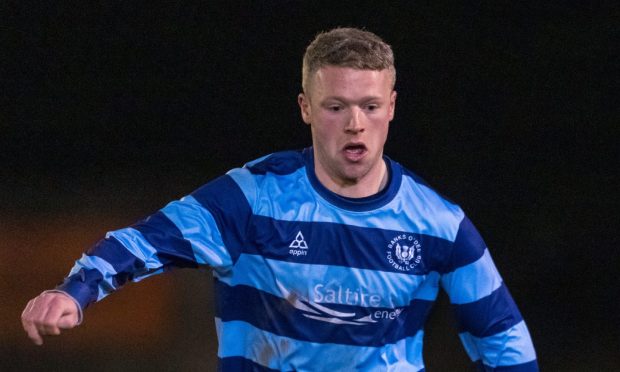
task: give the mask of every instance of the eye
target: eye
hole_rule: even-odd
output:
[[[369,111],[374,111],[380,107],[376,104],[370,104],[366,106],[366,109]]]
[[[338,112],[342,110],[342,107],[338,105],[332,105],[328,107],[329,110],[333,112]]]

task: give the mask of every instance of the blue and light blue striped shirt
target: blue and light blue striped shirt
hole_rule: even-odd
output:
[[[334,194],[321,185],[314,174],[312,153],[310,149],[275,153],[233,170],[130,227],[111,232],[79,259],[59,289],[72,295],[82,308],[103,298],[129,281],[137,281],[174,267],[211,266],[214,272],[220,369],[234,371],[303,371],[322,370],[423,371],[422,348],[425,322],[441,286],[445,289],[456,311],[461,339],[469,356],[483,370],[538,371],[534,348],[524,321],[494,265],[487,247],[472,224],[459,207],[440,196],[415,175],[387,157],[390,179],[384,191],[366,198],[352,199]]]

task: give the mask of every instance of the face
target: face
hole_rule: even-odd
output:
[[[343,67],[328,66],[319,69],[309,81],[308,92],[299,95],[298,100],[304,122],[311,126],[315,163],[315,170],[318,178],[327,188],[332,190],[350,186],[360,186],[369,185],[379,182],[385,173],[385,166],[382,159],[383,149],[388,133],[389,122],[393,119],[395,106],[396,94],[392,87],[392,76],[388,70],[361,70]]]

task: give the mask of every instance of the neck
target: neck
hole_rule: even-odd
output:
[[[385,161],[381,158],[376,170],[372,170],[362,177],[361,179],[351,180],[342,179],[332,176],[318,165],[315,157],[315,173],[319,181],[329,190],[341,196],[352,198],[361,198],[373,195],[381,191],[387,186],[388,180],[388,171]]]

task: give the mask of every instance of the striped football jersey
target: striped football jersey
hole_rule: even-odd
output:
[[[386,156],[390,182],[376,195],[357,199],[340,196],[326,189],[314,175],[312,147],[304,150],[274,153],[232,170],[132,226],[109,233],[79,259],[59,289],[73,296],[83,309],[119,288],[128,281],[136,281],[174,267],[210,266],[214,272],[219,369],[226,371],[314,371],[318,370],[421,371],[425,368],[422,356],[424,325],[441,286],[447,292],[459,325],[459,335],[470,358],[483,370],[538,371],[535,352],[525,323],[494,264],[488,249],[473,225],[458,206],[439,195],[417,176]]]

